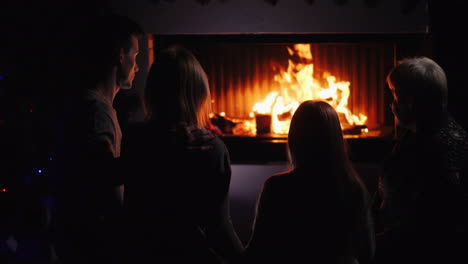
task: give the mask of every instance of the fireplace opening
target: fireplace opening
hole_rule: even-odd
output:
[[[379,129],[384,125],[384,82],[386,70],[393,65],[392,46],[387,44],[371,43],[359,44],[325,43],[316,44],[305,43],[269,44],[217,44],[207,45],[194,49],[209,76],[213,99],[214,123],[219,125],[226,134],[242,136],[256,136],[263,135],[282,136],[287,135],[291,118],[299,104],[306,100],[322,100],[331,104],[338,112],[345,134],[366,135],[380,135]]]
[[[388,102],[386,102],[385,75],[394,64],[395,58],[395,44],[391,42],[375,42],[371,41],[359,42],[284,42],[196,41],[192,40],[181,43],[192,51],[199,60],[208,75],[212,95],[213,123],[219,127],[226,136],[265,136],[281,138],[287,135],[290,119],[300,102],[307,100],[323,100],[331,104],[338,112],[345,136],[373,137],[381,136],[385,126],[391,125],[385,114],[388,109]],[[167,35],[164,42],[160,37],[154,43],[167,43]]]
[[[391,95],[386,86],[385,79],[388,72],[400,58],[408,56],[428,55],[427,36],[414,34],[405,35],[379,34],[252,34],[216,34],[214,35],[154,35],[152,39],[155,51],[173,44],[182,45],[192,51],[207,73],[212,97],[212,122],[222,131],[225,141],[232,146],[241,143],[243,149],[250,144],[257,149],[259,141],[271,143],[286,143],[290,120],[295,110],[303,100],[322,100],[331,104],[338,112],[345,137],[353,139],[387,139],[392,136],[394,122],[390,107]],[[259,155],[271,160],[268,153],[283,152],[283,146],[270,145]],[[277,159],[286,159],[284,155]],[[244,150],[241,155],[246,155]]]

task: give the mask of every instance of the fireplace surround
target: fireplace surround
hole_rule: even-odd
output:
[[[321,81],[323,71],[327,71],[339,81],[348,82],[350,92],[347,107],[354,114],[362,113],[368,117],[364,127],[343,125],[351,148],[351,156],[358,160],[378,160],[389,149],[382,147],[392,140],[393,118],[389,107],[391,95],[385,85],[385,73],[401,58],[408,56],[431,55],[432,50],[428,8],[425,1],[413,1],[410,7],[402,1],[372,1],[372,5],[365,1],[324,1],[280,0],[275,2],[260,0],[199,1],[195,0],[179,1],[159,1],[137,0],[130,4],[125,1],[116,1],[111,5],[114,11],[131,17],[141,24],[148,33],[147,66],[151,65],[154,52],[171,44],[180,44],[190,49],[200,61],[207,72],[213,97],[213,114],[225,123],[223,138],[231,151],[233,162],[285,161],[286,134],[269,133],[268,126],[262,133],[236,134],[232,130],[247,119],[255,120],[259,113],[251,114],[253,105],[266,97],[270,88],[279,89],[274,76],[287,69],[290,57],[287,50],[297,44],[310,44],[313,58],[314,78]],[[143,87],[144,80],[136,80],[136,86]],[[363,134],[361,127],[375,132]],[[138,78],[145,79],[145,74],[140,72]],[[290,115],[286,111],[282,117]]]
[[[339,82],[348,84],[349,92],[347,107],[350,113],[362,114],[366,116],[366,122],[362,124],[351,124],[339,113],[345,136],[352,147],[352,156],[359,160],[380,159],[378,153],[388,150],[393,134],[393,116],[390,109],[391,95],[386,86],[385,79],[387,73],[399,59],[409,56],[431,55],[430,34],[407,33],[403,34],[294,34],[262,34],[212,34],[208,35],[188,34],[154,34],[149,38],[154,52],[173,44],[181,45],[192,51],[207,72],[212,95],[213,121],[224,133],[223,138],[231,151],[233,162],[286,160],[285,147],[287,132],[275,132],[270,124],[261,126],[260,120],[271,120],[271,113],[268,119],[253,110],[255,103],[264,100],[271,91],[283,92],[291,96],[311,87],[301,87],[297,82],[300,73],[288,71],[289,65],[294,63],[314,67],[308,82],[325,83],[318,88],[326,91]],[[311,59],[298,58],[293,50],[296,44],[306,44],[311,53]],[[336,82],[326,84],[324,74],[335,76]],[[286,75],[297,81],[285,83],[284,79],[277,78]],[[293,110],[277,116],[291,117]],[[253,127],[253,131],[244,127],[245,121]],[[299,89],[292,89],[288,86],[294,86]]]
[[[284,45],[277,50],[284,55],[287,47],[299,43],[308,43],[313,46],[312,51],[315,73],[320,68],[328,70],[341,80],[350,82],[350,93],[356,93],[360,88],[355,89],[357,75],[355,70],[347,75],[333,68],[335,59],[332,54],[326,65],[318,66],[325,59],[319,60],[320,56],[327,56],[327,52],[316,53],[328,47],[337,47],[348,46],[350,50],[359,50],[359,46],[374,45],[383,47],[385,59],[379,75],[371,75],[376,80],[367,80],[365,91],[375,92],[380,103],[376,103],[374,116],[369,115],[369,129],[377,128],[382,132],[379,136],[365,137],[358,137],[347,135],[350,156],[359,174],[368,187],[370,193],[374,193],[377,187],[377,179],[381,169],[381,163],[391,150],[393,138],[393,118],[389,106],[391,95],[382,80],[382,73],[390,66],[395,64],[398,59],[408,56],[432,55],[432,39],[427,1],[333,1],[279,0],[275,1],[261,0],[213,0],[209,1],[189,0],[142,0],[128,1],[118,0],[112,2],[113,10],[131,17],[140,23],[149,34],[147,49],[142,48],[139,57],[142,66],[135,82],[137,89],[144,87],[145,71],[151,63],[155,51],[171,44],[182,44],[192,50],[208,72],[213,89],[220,89],[219,72],[213,71],[209,63],[210,57],[204,57],[202,50],[206,46],[221,48],[224,44],[239,47]],[[240,236],[244,242],[248,241],[255,212],[255,205],[264,180],[273,174],[287,170],[286,136],[267,134],[244,136],[226,134],[222,137],[228,148],[231,156],[232,172],[230,191],[230,204],[233,221]],[[250,112],[252,102],[242,106],[232,104],[228,107],[215,103],[214,110],[218,114],[224,111],[227,117],[237,117],[239,111],[246,111],[242,116]],[[364,112],[362,103],[356,94],[351,95],[348,104],[353,112]],[[215,100],[219,100],[220,91],[213,90]],[[358,52],[346,52],[338,58],[353,54],[358,55]],[[252,71],[246,67],[233,72]],[[261,100],[265,94],[259,94],[254,100]],[[258,57],[250,55],[253,62]],[[222,55],[228,57],[236,53]],[[211,55],[216,54],[210,48]],[[367,70],[358,72],[367,74]],[[225,76],[224,81],[231,80]],[[355,107],[358,103],[362,109]],[[233,59],[241,59],[240,55]],[[367,64],[374,65],[375,61]]]

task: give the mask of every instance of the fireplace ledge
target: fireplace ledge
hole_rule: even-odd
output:
[[[286,151],[287,143],[287,137],[269,134],[251,137],[247,136],[225,135],[221,137],[225,143],[230,153],[231,161],[234,164],[262,164],[284,162],[288,160]],[[370,163],[381,163],[390,152],[393,144],[393,138],[391,133],[386,130],[381,130],[386,132],[378,136],[367,136],[345,135],[349,148],[350,157],[353,162]]]

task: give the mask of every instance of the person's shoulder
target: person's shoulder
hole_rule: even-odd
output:
[[[224,141],[218,136],[215,136],[214,138],[210,140],[210,144],[212,144],[217,149],[220,151],[227,152],[229,152],[228,148]]]
[[[450,159],[465,159],[468,155],[468,133],[453,117],[449,117],[447,125],[440,129],[436,135],[434,140],[444,154],[446,153]]]
[[[447,137],[454,141],[459,142],[464,144],[468,144],[468,133],[465,128],[458,123],[454,118],[450,117],[448,123],[447,127],[445,130],[446,135],[447,133]]]
[[[88,108],[94,108],[105,109],[112,108],[112,105],[109,105],[104,98],[100,95],[94,90],[90,89],[89,89],[82,95],[83,97],[84,102]]]
[[[213,150],[217,152],[228,152],[227,146],[224,142],[219,136],[208,129],[198,129],[198,128],[191,131],[188,136],[189,140],[185,140],[185,143],[193,149],[197,150],[198,149],[206,151],[207,150]]]
[[[458,123],[455,119],[451,119],[449,123],[448,136],[447,143],[450,147],[449,152],[450,159],[452,163],[452,166],[458,168],[463,167],[467,167],[466,163],[468,162],[468,134],[467,130]]]
[[[270,176],[265,180],[264,185],[269,186],[282,186],[286,183],[290,181],[291,177],[291,171],[285,171],[283,172],[277,173]]]
[[[112,106],[107,103],[92,90],[88,90],[88,93],[84,99],[84,115],[87,115],[91,119],[98,123],[103,124],[107,124],[113,122],[112,120],[116,118],[116,111]]]
[[[285,171],[283,172],[277,173],[270,176],[264,181],[261,192],[263,197],[267,197],[264,199],[273,200],[279,199],[283,201],[287,200],[294,199],[293,197],[297,197],[298,192],[303,193],[297,185],[299,181],[296,181],[295,177],[290,177],[292,176],[290,171]]]

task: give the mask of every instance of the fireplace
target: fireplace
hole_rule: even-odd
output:
[[[406,56],[431,55],[431,46],[428,9],[424,1],[416,1],[409,5],[401,1],[306,1],[302,0],[274,1],[259,0],[215,1],[142,1],[130,5],[125,1],[115,1],[112,5],[113,11],[130,16],[144,26],[146,32],[150,32],[148,44],[148,67],[152,62],[153,52],[172,44],[183,45],[193,52],[207,72],[213,99],[213,121],[223,132],[223,138],[228,145],[234,161],[256,162],[259,158],[266,161],[283,160],[289,119],[300,100],[319,99],[328,101],[338,109],[345,136],[355,152],[361,152],[361,145],[379,147],[379,142],[387,142],[393,138],[393,116],[390,110],[391,95],[385,85],[385,75],[397,60]],[[311,56],[295,48],[299,44],[306,46]],[[371,158],[379,159],[378,155],[367,154]],[[359,159],[365,156],[358,154]]]
[[[172,44],[183,45],[193,52],[204,68],[208,76],[212,95],[213,123],[219,127],[225,140],[233,145],[240,143],[245,146],[246,142],[257,144],[268,142],[270,144],[285,143],[290,119],[299,103],[305,100],[321,100],[329,102],[338,112],[345,137],[350,139],[383,140],[391,136],[393,127],[393,116],[390,109],[391,95],[386,87],[385,79],[388,72],[398,59],[407,56],[426,55],[430,52],[429,37],[424,34],[266,34],[158,35],[154,34],[152,39],[155,51]],[[277,152],[273,148],[265,152]]]
[[[359,126],[345,126],[350,156],[357,171],[372,194],[377,187],[377,177],[381,171],[381,163],[391,150],[393,137],[393,116],[389,107],[392,99],[384,81],[386,72],[397,60],[406,56],[428,55],[432,52],[428,10],[424,1],[323,1],[281,0],[277,1],[257,0],[201,1],[197,0],[177,1],[156,1],[138,0],[130,2],[118,0],[113,2],[114,10],[130,16],[140,22],[151,35],[149,43],[148,62],[152,62],[152,51],[177,43],[189,48],[201,62],[209,77],[213,96],[213,109],[219,120],[224,120],[224,133],[222,137],[230,153],[232,168],[230,195],[232,218],[240,237],[247,243],[250,233],[258,194],[265,179],[287,169],[286,135],[268,132],[268,126],[259,133],[245,134],[235,134],[234,124],[245,120],[256,121],[250,114],[255,104],[264,100],[272,90],[270,88],[280,89],[274,76],[282,70],[287,71],[290,58],[296,64],[300,62],[313,62],[314,79],[321,82],[325,71],[336,77],[335,81],[349,82],[350,93],[347,106],[354,115],[361,113],[367,116],[365,126],[370,132],[365,133]],[[288,49],[294,49],[294,44],[311,44],[312,60],[300,59],[296,54],[290,55]],[[141,71],[137,78],[145,78]],[[326,83],[320,87],[327,88]]]

